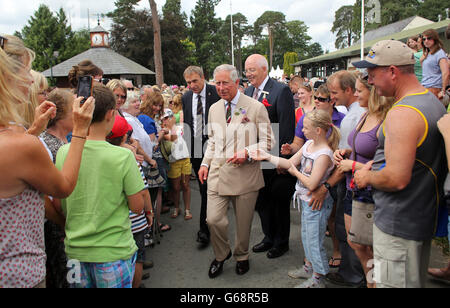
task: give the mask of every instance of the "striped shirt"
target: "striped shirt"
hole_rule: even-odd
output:
[[[129,211],[129,217],[131,221],[131,225],[132,233],[135,234],[145,230],[148,228],[148,225],[144,210],[139,214],[136,214],[131,211]],[[148,189],[148,184],[142,169],[140,165],[138,164],[139,169],[143,180],[145,185],[145,189]]]

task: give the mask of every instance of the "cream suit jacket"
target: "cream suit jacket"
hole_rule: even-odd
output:
[[[260,163],[261,162],[251,161],[239,166],[231,164],[226,162],[227,159],[232,158],[235,153],[246,148],[250,151],[258,148],[268,152],[274,147],[276,142],[271,127],[267,111],[263,104],[245,95],[241,94],[238,101],[229,124],[226,123],[226,101],[222,99],[212,106],[209,115],[208,130],[209,138],[206,152],[202,164],[207,164],[209,167],[208,182],[208,190],[215,192],[222,196],[235,196],[257,191],[265,186]]]

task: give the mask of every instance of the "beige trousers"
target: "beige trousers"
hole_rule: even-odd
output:
[[[231,249],[228,237],[228,229],[229,221],[227,215],[230,201],[231,201],[235,211],[236,227],[235,247],[233,255],[237,261],[241,261],[248,260],[249,256],[249,243],[251,228],[256,202],[258,195],[258,191],[236,196],[219,196],[218,193],[208,190],[207,211],[207,222],[210,232],[210,238],[217,262],[225,260]]]
[[[427,270],[429,263],[431,247],[431,240],[417,242],[419,241],[408,240],[390,235],[383,232],[374,225],[373,233],[374,263],[374,278],[377,288],[424,288],[427,275]]]

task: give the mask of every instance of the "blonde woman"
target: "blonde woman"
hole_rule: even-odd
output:
[[[19,105],[28,103],[30,88],[33,80],[30,72],[35,53],[24,46],[21,40],[13,36],[0,36],[0,173],[2,177],[0,184],[0,237],[5,245],[0,245],[0,288],[23,287],[21,288],[45,287],[45,277],[46,273],[43,229],[45,210],[41,193],[60,198],[64,198],[70,195],[76,186],[82,154],[94,108],[94,99],[90,98],[80,107],[81,98],[74,101],[73,108],[73,138],[66,161],[61,172],[55,167],[43,145],[38,138],[27,133],[21,124],[25,122],[20,115]],[[32,124],[32,133],[41,132],[41,126],[45,127],[55,110],[54,104],[44,104],[43,109],[38,108],[37,117],[39,125]]]
[[[47,80],[44,75],[33,70],[30,71],[33,78],[33,83],[30,89],[30,96],[29,103],[24,106],[24,110],[23,117],[25,121],[25,126],[30,127],[34,120],[35,114],[35,109],[47,99],[47,94],[48,84]]]
[[[346,210],[344,215],[347,234],[349,234],[352,224],[352,199],[358,201],[364,201],[364,203],[373,203],[371,190],[358,190],[355,186],[351,185],[352,181],[352,174],[363,167],[366,163],[373,159],[378,145],[378,136],[381,125],[393,103],[393,99],[379,96],[375,88],[368,83],[368,76],[366,72],[357,79],[355,96],[357,97],[361,107],[369,109],[362,117],[358,125],[350,134],[348,138],[348,144],[353,148],[349,149],[341,149],[335,152],[334,157],[338,167],[341,171],[346,173],[347,183],[347,195],[343,202],[346,206]],[[368,263],[373,257],[373,247],[370,245],[359,244],[353,235],[348,235],[348,242],[359,258],[366,275],[367,275],[372,268]],[[359,237],[368,235],[366,234],[356,234],[354,229],[352,233]],[[369,280],[367,284],[369,288],[375,286]],[[373,216],[373,212],[371,209],[369,214]]]
[[[169,107],[172,111],[174,113],[174,117],[176,121],[175,125],[180,125],[182,126],[184,122],[183,106],[182,101],[182,94],[176,94],[170,102],[169,100]]]

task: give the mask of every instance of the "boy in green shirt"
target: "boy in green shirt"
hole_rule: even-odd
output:
[[[141,213],[144,206],[144,200],[141,192],[145,187],[133,154],[130,150],[112,145],[105,141],[106,136],[111,132],[115,118],[115,97],[111,90],[100,84],[96,84],[92,92],[95,99],[95,109],[88,136],[72,136],[72,138],[87,138],[83,153],[77,185],[74,191],[68,198],[61,200],[62,209],[66,217],[65,238],[66,253],[71,264],[80,264],[78,275],[69,282],[75,287],[113,287],[126,288],[131,287],[133,278],[137,247],[131,232],[131,224],[129,218],[129,210],[135,213]],[[62,146],[57,154],[56,167],[62,168],[68,151],[69,145]]]

